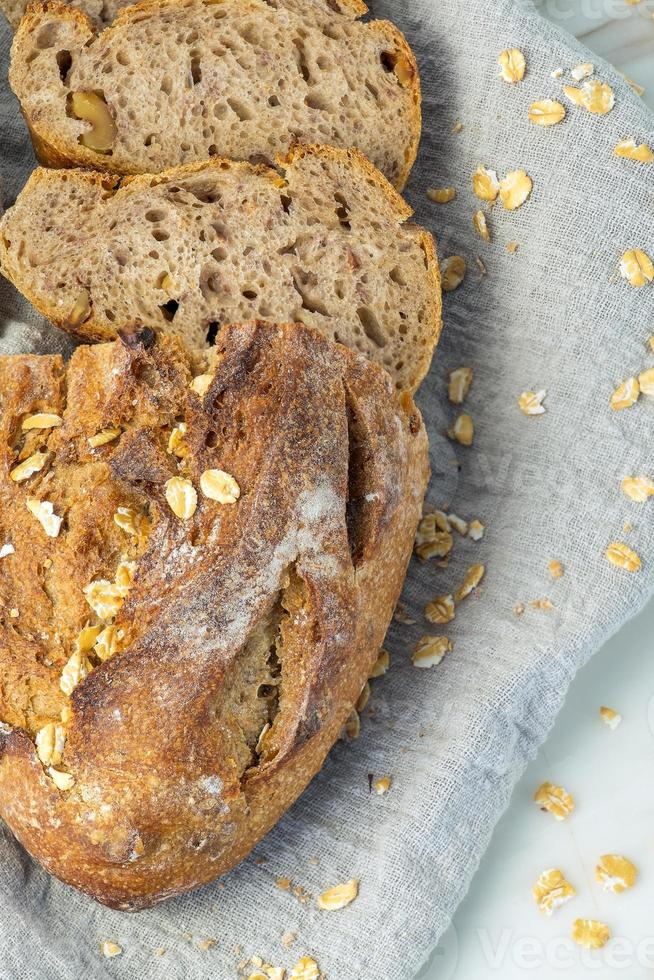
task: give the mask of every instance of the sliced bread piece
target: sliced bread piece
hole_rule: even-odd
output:
[[[122,178],[90,171],[37,169],[0,223],[0,268],[32,303],[58,326],[87,340],[112,340],[121,326],[134,321],[181,337],[190,350],[210,346],[220,325],[252,319],[304,322],[326,336],[364,353],[388,369],[399,388],[414,391],[427,371],[440,330],[440,284],[433,240],[429,232],[410,222],[411,208],[359,151],[305,146],[292,152],[277,169],[217,159],[173,169],[161,174]]]
[[[30,6],[13,42],[10,83],[20,102],[41,162],[57,166],[83,165],[118,173],[151,173],[216,155],[254,162],[270,162],[297,143],[324,143],[361,149],[395,186],[403,186],[415,159],[420,133],[420,89],[415,59],[401,33],[389,21],[358,22],[365,5],[354,0],[146,0],[121,11],[111,27],[99,34],[89,16],[56,0]]]

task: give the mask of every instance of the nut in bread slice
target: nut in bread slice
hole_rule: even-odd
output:
[[[87,340],[113,339],[119,325],[133,321],[182,338],[189,349],[210,346],[220,325],[258,317],[276,322],[299,321],[381,363],[392,375],[398,388],[414,391],[427,371],[440,329],[440,288],[433,241],[428,232],[408,221],[411,209],[359,152],[317,147],[296,149],[276,169],[220,160],[177,168],[158,175],[121,178],[83,171],[36,170],[0,225],[0,268],[41,312],[59,326]]]
[[[270,162],[297,143],[321,143],[360,148],[398,188],[404,185],[416,155],[420,132],[420,91],[416,62],[402,34],[387,21],[362,22],[357,19],[366,6],[357,2],[322,0],[148,0],[122,10],[111,26],[99,34],[88,16],[56,0],[32,5],[20,24],[12,49],[10,83],[19,100],[41,162],[51,165],[84,165],[121,174],[150,173],[216,155],[242,160]],[[98,104],[92,117],[76,110],[75,100],[94,98]]]
[[[6,610],[0,621],[0,814],[31,853],[59,877],[110,906],[137,910],[211,880],[241,859],[279,818],[320,768],[375,663],[408,563],[427,478],[427,440],[420,416],[408,395],[396,396],[385,372],[306,327],[252,324],[222,330],[206,362],[193,365],[183,347],[148,330],[123,333],[121,341],[77,349],[66,367],[58,356],[0,357],[0,505],[3,552],[0,577]],[[8,473],[38,452],[45,457],[30,475],[13,480]]]

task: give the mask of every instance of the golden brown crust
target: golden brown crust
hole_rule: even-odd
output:
[[[417,155],[422,125],[420,77],[417,62],[408,42],[400,30],[390,21],[370,21],[368,28],[388,41],[389,70],[395,70],[402,86],[411,90],[411,139],[406,148],[404,163],[394,179],[395,186],[401,191],[406,184]],[[37,158],[43,166],[81,166],[126,174],[147,173],[149,168],[135,163],[126,163],[118,167],[111,157],[94,151],[80,143],[72,144],[39,118],[34,119],[23,110]],[[19,77],[25,66],[13,63],[23,40],[36,31],[46,17],[55,16],[79,29],[81,45],[88,45],[100,32],[91,18],[82,11],[68,5],[62,0],[34,0],[28,6],[19,26],[13,46],[9,74],[10,83],[20,102]],[[178,4],[181,0],[142,0],[134,5],[121,8],[111,25],[103,30],[105,36],[125,28],[145,11]],[[335,0],[332,9],[355,20],[367,13],[368,7],[359,0]]]
[[[370,672],[401,587],[427,480],[426,435],[410,395],[397,399],[384,372],[305,327],[253,324],[224,329],[218,337],[212,383],[202,399],[189,389],[189,358],[176,344],[139,331],[111,344],[78,348],[66,370],[56,357],[0,358],[0,499],[3,542],[10,538],[16,552],[0,559],[0,580],[6,600],[0,633],[0,813],[24,845],[52,873],[104,903],[123,909],[140,909],[211,880],[243,857],[297,797],[321,765]],[[66,698],[58,683],[78,630],[97,620],[82,591],[90,581],[111,580],[121,558],[135,562],[130,589],[113,623],[122,636],[118,651],[102,663],[92,652],[92,670]],[[188,521],[173,516],[162,491],[165,480],[180,471],[197,487],[203,470],[217,467],[233,474],[242,490],[236,505],[218,504],[198,493],[198,508]],[[71,789],[58,790],[34,751],[34,733],[56,717],[62,706],[70,712],[60,769],[76,779]],[[20,454],[38,444],[49,455],[46,469],[18,484],[7,476]],[[51,501],[63,522],[58,537],[47,537],[24,504],[27,496]],[[64,422],[25,447],[22,423],[34,411],[59,413]],[[147,522],[134,537],[113,521],[117,506],[129,506]],[[169,432],[182,418],[187,425],[182,458],[167,451]],[[93,450],[87,439],[110,425],[121,429],[119,437]]]

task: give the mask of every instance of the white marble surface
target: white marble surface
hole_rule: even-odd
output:
[[[643,980],[654,975],[654,599],[643,613],[624,627],[576,678],[553,733],[516,788],[509,809],[498,826],[489,850],[452,927],[420,974],[420,980],[591,980]],[[643,99],[654,109],[654,0],[631,6],[624,0],[536,0],[541,12],[578,37],[589,47],[647,89]],[[531,886],[541,871],[554,866],[562,869],[577,889],[577,897],[548,918],[539,913],[531,896]],[[635,889],[622,895],[605,894],[595,881],[594,870],[598,856],[611,852],[631,857],[641,871]],[[569,821],[559,822],[539,811],[532,800],[534,790],[546,779],[566,786],[577,799],[577,808]],[[610,925],[613,938],[603,950],[587,952],[570,941],[571,922],[576,918],[596,918]],[[613,733],[599,719],[599,706],[608,705],[623,713],[623,724]]]

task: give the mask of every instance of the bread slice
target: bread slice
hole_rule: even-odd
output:
[[[440,288],[433,240],[427,231],[407,221],[412,209],[359,152],[307,146],[293,151],[276,169],[216,159],[171,170],[158,175],[122,178],[84,171],[35,170],[12,208],[0,220],[0,268],[31,302],[56,325],[86,340],[109,340],[124,323],[137,322],[181,337],[189,349],[210,346],[220,325],[256,318],[307,323],[329,337],[365,354],[388,369],[399,388],[413,391],[427,372],[440,329]]]
[[[131,0],[70,0],[70,5],[84,12],[98,29],[101,29],[113,20],[119,10],[123,7],[130,5]],[[28,0],[0,0],[0,10],[4,15],[12,28],[16,30],[28,6]]]
[[[427,440],[419,413],[408,395],[396,396],[385,372],[304,326],[253,324],[221,330],[201,388],[193,380],[188,354],[169,337],[155,341],[151,330],[124,334],[120,342],[77,348],[67,366],[57,356],[0,356],[0,544],[0,584],[5,612],[0,619],[0,813],[23,844],[50,872],[108,905],[134,911],[208,882],[241,860],[291,805],[323,763],[370,674],[402,586],[428,477]]]
[[[401,33],[387,21],[358,22],[365,6],[356,0],[149,0],[122,10],[112,25],[99,35],[88,16],[56,0],[31,6],[17,31],[12,51],[10,81],[32,133],[41,162],[51,165],[83,165],[122,174],[149,173],[216,155],[254,162],[270,162],[296,143],[321,143],[360,148],[397,187],[403,186],[415,159],[420,133],[420,91],[416,61]]]

